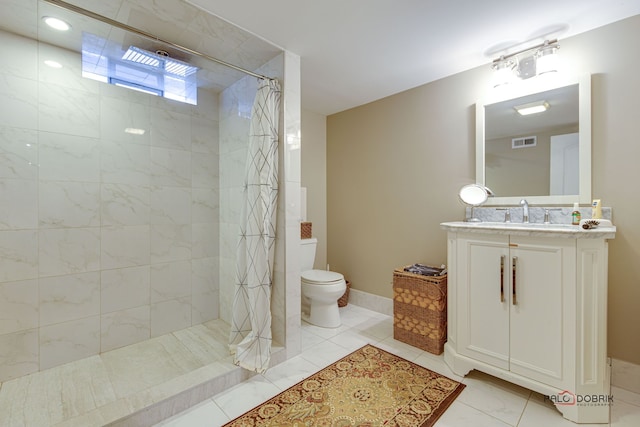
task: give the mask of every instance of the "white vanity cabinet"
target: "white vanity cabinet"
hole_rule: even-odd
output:
[[[448,231],[448,340],[445,346],[445,361],[457,375],[465,375],[474,368],[531,389],[549,397],[566,418],[579,423],[603,423],[609,421],[609,406],[602,404],[609,396],[609,367],[606,355],[607,238],[613,238],[615,226],[595,233],[576,228],[528,230],[524,227],[477,226],[466,223],[443,223],[443,227]]]
[[[460,353],[500,368],[529,377],[558,388],[569,387],[563,376],[565,366],[573,361],[564,359],[571,353],[571,339],[575,323],[575,310],[561,307],[563,301],[575,300],[575,243],[566,239],[543,239],[532,237],[463,235],[457,237],[456,257],[458,306],[467,308],[458,312],[459,349]]]

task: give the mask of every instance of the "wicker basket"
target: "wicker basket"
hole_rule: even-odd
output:
[[[344,294],[338,300],[338,306],[341,307],[345,307],[348,303],[351,282],[347,280],[346,283],[346,290]]]
[[[447,335],[446,325],[447,317],[447,276],[426,276],[406,272],[403,267],[394,270],[393,277],[394,334],[395,339],[419,348],[434,354],[442,354]]]
[[[305,239],[312,238],[312,223],[310,222],[301,222],[301,239]]]

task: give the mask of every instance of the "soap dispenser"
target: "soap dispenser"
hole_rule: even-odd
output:
[[[601,200],[599,199],[594,199],[592,203],[592,219],[601,219],[602,217],[602,207]]]
[[[579,210],[579,203],[574,203],[573,207],[572,218],[572,225],[579,225],[580,223],[581,218],[581,214]]]

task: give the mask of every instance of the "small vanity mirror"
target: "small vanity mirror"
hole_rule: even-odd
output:
[[[492,193],[488,188],[478,184],[470,184],[462,187],[459,192],[459,198],[462,202],[471,207],[471,213],[470,218],[466,219],[467,222],[481,222],[481,220],[475,217],[474,208],[483,204],[484,204]]]
[[[549,81],[535,78],[520,82],[489,99],[476,103],[476,179],[478,184],[493,188],[495,196],[487,204],[493,205],[516,204],[523,198],[534,204],[554,204],[589,203],[591,198],[591,114],[590,75],[579,78]],[[524,116],[519,110],[525,107],[539,107],[541,112]]]

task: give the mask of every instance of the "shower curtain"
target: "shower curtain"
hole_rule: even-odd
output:
[[[252,110],[242,209],[240,221],[240,232],[236,263],[236,279],[232,311],[230,342],[230,348],[236,365],[260,373],[264,372],[269,366],[272,339],[270,302],[273,273],[278,187],[278,140],[280,89],[278,81],[262,79],[260,83]]]

